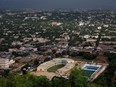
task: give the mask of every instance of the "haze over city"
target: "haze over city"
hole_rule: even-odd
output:
[[[99,9],[97,8],[106,9],[115,9],[116,7],[116,0],[0,0],[0,8],[11,9],[18,9],[27,8],[42,9]]]
[[[0,0],[0,87],[116,87],[116,0]]]

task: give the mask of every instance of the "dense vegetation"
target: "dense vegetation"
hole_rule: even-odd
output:
[[[99,78],[97,78],[95,82],[99,84],[104,85],[106,87],[116,87],[116,82],[114,81],[115,79],[115,75],[114,75],[116,68],[116,54],[115,53],[105,52],[105,55],[108,56],[109,64],[108,68],[105,70],[105,72],[100,75]]]
[[[72,70],[70,74],[69,79],[67,79],[60,77],[53,77],[51,81],[44,76],[39,76],[39,77],[28,74],[24,75],[19,75],[12,73],[11,72],[8,76],[0,78],[0,87],[103,87],[101,86],[97,84],[97,85],[93,83],[91,83],[87,81],[87,77],[83,76],[83,72],[82,74],[81,70],[79,70],[76,68],[75,68],[73,69]]]

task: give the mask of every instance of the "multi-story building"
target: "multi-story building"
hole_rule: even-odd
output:
[[[1,58],[0,59],[0,69],[8,69],[10,65],[14,63],[15,61],[13,59]]]

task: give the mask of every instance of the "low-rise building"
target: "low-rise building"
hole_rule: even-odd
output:
[[[15,61],[13,59],[1,58],[0,59],[0,69],[8,69],[10,65],[14,63]]]

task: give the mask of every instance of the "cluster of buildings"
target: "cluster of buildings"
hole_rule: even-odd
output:
[[[68,68],[73,67],[73,63],[68,62],[74,60],[63,59],[66,61],[62,61],[62,59],[54,59],[52,58],[61,57],[74,57],[78,58],[80,52],[83,52],[88,54],[97,55],[97,57],[95,61],[103,63],[107,63],[107,57],[105,57],[104,52],[116,53],[116,23],[115,25],[116,12],[114,11],[103,11],[99,10],[91,11],[33,11],[25,11],[27,10],[21,11],[13,11],[7,10],[5,11],[0,13],[0,69],[8,69],[8,68],[14,71],[19,71],[23,68],[31,67],[31,69],[43,70],[47,69],[46,64],[40,65],[44,62],[51,60],[49,66],[59,63],[66,63],[66,65],[68,65],[58,71],[64,72],[65,70],[68,71]],[[52,62],[54,61],[59,61],[57,62]],[[84,59],[82,56],[82,60]],[[39,66],[38,68],[36,67]]]

